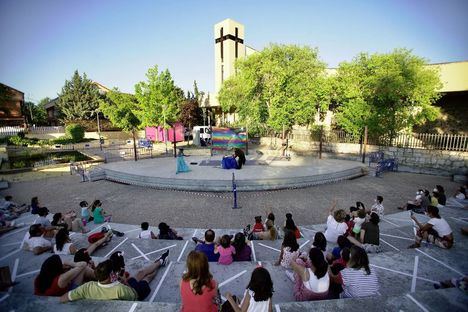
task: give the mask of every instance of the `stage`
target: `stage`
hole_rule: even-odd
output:
[[[176,174],[176,159],[172,157],[157,158],[135,161],[124,161],[105,164],[101,165],[91,173],[92,180],[105,179],[121,183],[161,189],[170,189],[190,191],[204,191],[227,192],[232,191],[232,180],[234,172],[238,191],[258,191],[305,187],[355,178],[367,174],[367,166],[359,162],[333,159],[319,159],[312,157],[295,157],[291,160],[268,157],[247,157],[247,164],[239,170],[233,169],[226,170],[221,168],[221,162],[222,156],[189,156],[185,158],[191,170],[190,172]]]

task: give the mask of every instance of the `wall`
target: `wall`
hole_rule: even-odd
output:
[[[124,140],[132,138],[132,134],[127,132],[119,131],[101,131],[101,136],[108,140]],[[65,136],[65,133],[59,133],[37,134],[31,134],[29,133],[25,136],[29,138],[46,139],[53,139]],[[99,137],[97,132],[85,132],[85,138],[92,139],[98,139]],[[138,138],[145,138],[145,133],[143,129],[142,131],[138,131]]]
[[[373,145],[368,145],[366,149],[367,154],[372,152],[383,151],[386,158],[397,158],[400,166],[409,168],[401,168],[405,170],[424,173],[455,174],[468,174],[468,152],[447,151],[406,148],[388,147],[381,147]],[[360,153],[360,145],[347,143],[324,143],[322,149],[324,153],[330,153],[339,158],[357,159]],[[288,145],[292,146],[292,154],[301,155],[315,155],[319,149],[319,142],[296,141],[290,140]],[[258,149],[272,149],[277,150],[281,149],[282,140],[278,138],[261,137],[260,141],[261,147]]]

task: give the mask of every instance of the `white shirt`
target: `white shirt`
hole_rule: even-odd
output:
[[[308,268],[309,276],[310,276],[308,281],[303,283],[305,287],[306,288],[310,291],[314,292],[315,293],[323,293],[328,291],[330,283],[330,281],[328,273],[325,274],[322,278],[318,279],[317,277],[310,268]]]
[[[269,303],[271,299],[271,298],[265,301],[255,301],[254,296],[254,292],[249,289],[246,289],[244,293],[244,297],[245,298],[248,291],[250,298],[249,304],[247,312],[268,312],[269,310]],[[243,302],[244,299],[242,301]]]
[[[25,242],[27,245],[27,249],[31,251],[32,251],[37,247],[51,247],[52,245],[52,243],[46,239],[41,236],[39,237],[29,237]]]
[[[54,243],[53,250],[55,254],[64,255],[69,255],[71,254],[70,249],[70,245],[71,247],[72,243],[65,243],[62,249],[63,250],[58,251],[57,249],[57,245],[55,244]]]
[[[455,197],[458,199],[463,200],[466,198],[464,194],[462,193],[458,193]]]
[[[152,231],[150,230],[143,230],[145,231],[141,231],[140,235],[139,233],[139,238],[144,239],[149,239],[153,238],[151,236]]]
[[[384,214],[384,206],[380,203],[374,203],[371,208],[372,213],[373,212],[375,212],[380,216],[378,217],[382,217]]]
[[[326,230],[324,234],[328,242],[336,243],[337,241],[338,236],[342,235],[347,232],[348,227],[346,223],[345,222],[339,223],[336,221],[332,215],[329,215],[327,219],[327,226]]]
[[[446,221],[445,219],[441,218],[440,219],[436,218],[432,218],[427,222],[430,224],[431,224],[433,229],[437,232],[440,237],[443,237],[448,235],[452,233],[452,231],[449,225]]]

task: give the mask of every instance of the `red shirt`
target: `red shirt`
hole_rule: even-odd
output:
[[[205,287],[203,289],[203,294],[199,295],[194,294],[190,287],[190,281],[186,281],[182,280],[180,288],[181,297],[182,301],[181,312],[218,312],[218,306],[214,302],[217,295],[217,283],[212,278],[211,283],[212,289]]]
[[[254,227],[253,228],[253,232],[257,233],[258,232],[263,232],[264,230],[263,224],[261,223],[255,223]]]
[[[60,276],[61,275],[57,275],[53,280],[51,284],[47,290],[43,293],[40,293],[39,289],[38,288],[38,280],[37,276],[34,282],[34,295],[45,296],[61,296],[69,291],[68,286],[65,288],[60,288],[58,285],[58,280]]]
[[[297,239],[301,238],[301,234],[298,228],[296,227],[295,231],[294,232],[296,239]]]

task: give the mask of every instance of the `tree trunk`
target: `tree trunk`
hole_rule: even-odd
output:
[[[136,143],[135,130],[132,130],[133,139],[134,155],[134,160],[137,161],[137,152]]]

